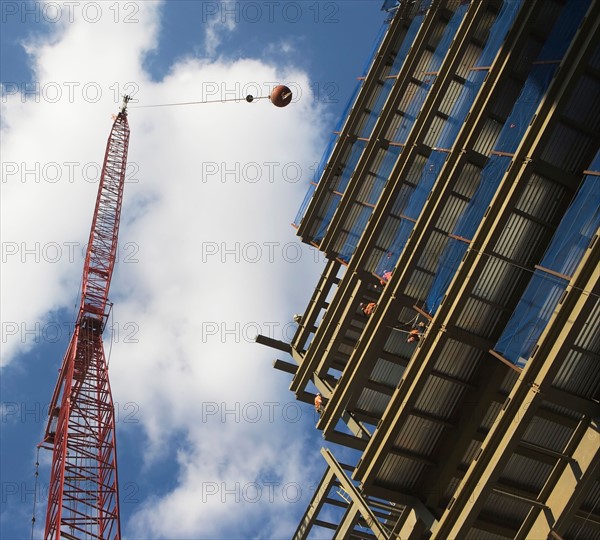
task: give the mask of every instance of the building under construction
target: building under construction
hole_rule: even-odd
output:
[[[299,400],[312,403],[317,390],[323,397],[324,407],[316,426],[326,440],[352,449],[358,460],[343,464],[333,451],[323,448],[325,472],[293,538],[455,539],[498,540],[509,538],[591,540],[600,536],[600,0],[389,0],[383,3],[390,16],[325,153],[294,224],[301,239],[326,254],[327,263],[290,344],[259,337],[259,341],[288,353],[291,358],[275,360],[275,366],[293,375],[290,388]]]

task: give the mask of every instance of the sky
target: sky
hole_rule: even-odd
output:
[[[187,539],[290,538],[326,466],[318,450],[324,444],[311,406],[297,401],[289,390],[290,375],[274,370],[271,362],[286,355],[253,342],[257,333],[290,342],[296,328],[292,315],[303,312],[324,266],[323,255],[298,241],[292,225],[315,166],[369,58],[385,17],[380,0],[219,2],[215,1],[32,2],[1,0],[1,12],[1,281],[0,538],[20,540],[31,537],[31,517],[36,516],[33,538],[42,538],[51,454],[42,450],[37,495],[34,480],[37,445],[42,440],[48,405],[76,316],[84,256],[107,138],[123,93],[130,93],[129,120],[131,135],[116,267],[109,297],[114,306],[104,338],[116,415],[122,534],[125,539]],[[266,97],[276,84],[286,84],[294,93],[292,104],[280,110],[265,100],[245,103],[243,96]],[[228,103],[148,108],[136,106],[236,98]]]

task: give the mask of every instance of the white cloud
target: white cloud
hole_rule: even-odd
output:
[[[258,430],[249,429],[248,425],[226,431],[218,442],[223,446],[215,446],[214,441],[202,433],[196,433],[196,440],[190,442],[194,451],[179,453],[180,475],[177,488],[169,493],[158,505],[151,502],[140,509],[135,518],[135,537],[174,538],[250,538],[260,530],[260,538],[279,538],[290,535],[297,525],[299,512],[303,512],[313,494],[315,485],[306,480],[315,474],[315,465],[305,458],[306,447],[299,443],[287,445],[284,452],[276,440],[265,441]]]
[[[290,54],[298,50],[300,48],[296,42],[297,40],[290,39],[286,39],[275,42],[272,42],[267,45],[265,52],[270,55],[285,55]]]
[[[73,307],[82,271],[81,247],[87,240],[97,188],[93,175],[103,156],[111,118],[124,91],[139,88],[134,96],[143,104],[194,101],[208,91],[222,93],[275,81],[289,81],[303,92],[302,99],[281,110],[264,101],[130,110],[131,142],[129,152],[130,176],[125,188],[118,263],[111,291],[119,337],[111,352],[111,381],[115,402],[136,402],[147,439],[139,444],[148,468],[159,459],[174,457],[179,471],[175,486],[162,496],[147,497],[126,526],[131,536],[197,538],[243,530],[239,526],[264,521],[266,534],[278,535],[295,520],[281,517],[299,510],[279,496],[276,502],[236,503],[234,498],[202,501],[202,482],[249,484],[276,477],[282,482],[295,482],[321,463],[317,455],[307,463],[304,439],[291,446],[288,439],[308,423],[276,422],[198,421],[214,404],[247,409],[258,403],[264,415],[268,402],[287,403],[293,400],[270,363],[277,353],[250,342],[256,331],[284,340],[292,337],[291,316],[303,309],[322,264],[308,248],[300,247],[290,226],[304,194],[312,163],[320,158],[322,111],[311,101],[306,73],[252,59],[207,61],[182,59],[162,82],[153,82],[141,67],[144,53],[156,47],[160,11],[157,2],[137,3],[139,24],[114,24],[108,16],[94,25],[81,20],[60,27],[52,36],[28,45],[41,91],[39,103],[12,95],[3,106],[2,154],[9,173],[2,187],[2,241],[7,248],[2,274],[2,321],[28,327],[47,320],[53,310]],[[3,344],[3,363],[16,363],[35,343],[23,343],[20,330]],[[175,434],[182,434],[186,444],[172,457],[169,442]],[[50,90],[63,89],[63,98],[49,104]],[[101,90],[96,104],[91,91]]]
[[[236,21],[239,16],[239,3],[219,2],[212,2],[210,8],[204,10],[205,17],[206,21],[205,25],[204,53],[209,57],[214,57],[223,40],[224,35],[233,32],[237,26]]]

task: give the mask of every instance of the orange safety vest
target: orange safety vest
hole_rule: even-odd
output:
[[[322,404],[322,397],[319,395],[318,394],[315,398],[314,402],[315,404],[315,408],[317,409],[321,408]]]
[[[414,329],[409,332],[408,341],[409,342],[418,341],[420,338],[420,333],[418,329]]]
[[[367,316],[373,313],[374,310],[376,306],[376,304],[377,303],[371,302],[364,307],[363,311]]]

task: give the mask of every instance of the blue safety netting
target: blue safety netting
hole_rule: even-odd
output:
[[[391,78],[385,80],[374,104],[373,105],[367,121],[360,131],[359,136],[366,138],[370,137],[376,122],[388,98],[392,88],[396,82],[396,78]],[[422,24],[423,18],[423,14],[418,14],[414,18],[409,27],[398,52],[390,69],[390,76],[397,75],[405,61],[409,50],[412,46],[418,31]]]
[[[313,194],[333,151],[338,136],[334,134],[313,176],[312,182],[297,215],[294,223],[298,226],[305,214]],[[365,139],[369,137],[377,119],[393,85],[394,79],[389,79],[385,82],[367,121],[358,136]],[[402,43],[391,69],[390,73],[397,73],[404,61],[422,22],[422,14],[419,14],[412,22]],[[327,200],[325,212],[321,217],[321,224],[312,240],[316,242],[321,241],[341,199],[340,195],[334,194]],[[333,191],[341,193],[346,189],[347,183],[358,161],[356,157],[356,149],[365,147],[360,145],[360,140],[352,143],[351,160],[346,162],[342,182],[334,187]],[[363,69],[362,78],[366,77],[387,30],[389,20],[382,27],[376,39],[373,51]],[[359,80],[354,92],[345,109],[339,121],[335,131],[340,132],[363,83]],[[431,0],[422,0],[420,4],[429,4]]]
[[[363,81],[359,81],[356,85],[354,90],[348,101],[328,142],[324,152],[311,177],[310,183],[306,194],[294,221],[294,225],[299,226],[305,214],[313,194],[329,160],[339,136],[339,134],[347,117],[348,113],[355,101]]]
[[[311,178],[308,190],[300,207],[294,221],[294,225],[299,226],[305,214],[313,194],[320,178],[331,155],[337,139],[337,135],[333,135],[330,139],[327,145],[320,162],[316,166]]]
[[[437,141],[435,146],[446,149],[451,148],[478,92],[485,79],[487,72],[475,70],[469,74],[459,97]],[[406,202],[397,209],[410,218],[417,220],[422,208],[440,172],[447,157],[447,153],[438,150],[434,150],[427,161],[412,197],[407,198],[404,191],[400,195]],[[495,22],[490,31],[489,37],[480,57],[474,67],[488,67],[495,56],[505,37],[523,0],[506,0]],[[402,219],[399,224],[391,244],[385,247],[385,251],[375,269],[375,273],[381,276],[395,266],[413,228],[413,221]],[[407,121],[399,129],[396,138],[399,142],[405,141],[412,124]]]
[[[400,0],[384,0],[381,9],[383,11],[390,11],[398,6],[400,2]]]
[[[431,5],[432,0],[421,0],[414,5],[417,13],[410,25],[389,73],[395,74],[399,71],[422,23],[423,15]],[[326,167],[338,138],[338,134],[334,133],[328,144],[320,162],[316,168],[304,199],[293,223],[298,226],[304,217],[313,195]],[[383,88],[366,123],[359,136],[363,138],[368,138],[372,130],[393,85],[394,79],[389,79],[384,82]],[[325,215],[321,217],[322,221],[318,236],[312,239],[316,242],[321,240],[324,234],[323,226],[326,230],[342,197],[334,195],[328,203]],[[384,22],[375,40],[372,52],[362,70],[362,78],[366,77],[388,29],[390,20]],[[340,132],[355,101],[362,84],[362,80],[359,80],[335,128],[335,132]],[[341,186],[335,186],[335,191],[342,192]]]
[[[389,12],[394,10],[401,4],[408,1],[411,4],[415,4],[413,7],[417,12],[421,14],[427,11],[431,6],[434,0],[421,0],[415,3],[415,0],[384,0],[381,9],[383,11]]]
[[[441,152],[433,152],[422,172],[416,188],[402,192],[399,197],[403,199],[404,203],[394,205],[409,219],[401,218],[393,237],[392,243],[386,248],[386,252],[382,255],[375,269],[377,275],[381,276],[394,268],[407,242],[415,223],[418,218],[440,170],[446,158],[445,154]]]
[[[333,151],[341,130],[346,120],[351,109],[355,102],[363,81],[359,79],[341,114],[319,163],[311,177],[310,183],[307,192],[294,220],[294,225],[299,226],[305,214],[314,193],[317,185],[321,178]],[[362,71],[362,78],[365,77],[374,59],[389,26],[389,21],[385,21],[382,25],[375,39],[372,50]]]
[[[548,322],[568,284],[568,280],[552,274],[541,269],[536,269],[524,293],[494,349],[510,361],[520,367],[524,367],[535,345]],[[572,276],[581,260],[600,224],[600,183],[597,175],[588,174],[584,178],[583,182],[574,200],[562,219],[540,264],[542,268],[568,276]],[[600,169],[600,151],[596,156],[590,168],[597,173]]]
[[[464,121],[487,75],[487,70],[474,69],[469,73],[459,96],[439,137],[434,147],[448,149],[452,148]],[[523,0],[505,0],[495,21],[491,28],[487,42],[479,58],[474,64],[474,68],[485,68],[490,66],[503,42],[518,12]],[[412,218],[417,219],[428,195],[439,175],[447,156],[446,152],[438,150],[433,150],[423,169],[417,188],[417,192],[409,204],[400,204],[401,208],[405,209],[405,214]],[[402,219],[396,231],[393,241],[386,249],[375,269],[375,273],[381,276],[394,268],[413,228],[413,222]],[[399,195],[406,199],[406,192]]]
[[[558,66],[557,60],[562,58],[588,7],[588,2],[577,0],[569,0],[563,9],[536,61],[532,66],[521,93],[500,133],[493,152],[498,152],[511,154],[515,152],[550,84]],[[455,227],[453,234],[469,240],[473,238],[486,211],[511,161],[511,156],[491,155],[480,176],[480,184]],[[450,238],[440,260],[438,270],[426,301],[426,308],[429,313],[435,314],[468,248],[468,244],[460,240]]]
[[[384,156],[376,174],[372,175],[373,180],[373,184],[370,190],[363,199],[362,202],[371,205],[376,205],[401,151],[400,147],[389,147]],[[355,204],[358,209],[358,214],[355,218],[346,240],[338,255],[338,258],[347,262],[357,246],[361,235],[365,228],[372,212],[372,207]]]
[[[380,28],[376,37],[375,37],[370,55],[367,58],[363,66],[361,73],[362,77],[366,77],[371,66],[374,60],[378,53],[380,47],[389,28],[389,24],[391,20],[387,19]]]
[[[302,203],[293,222],[294,226],[298,227],[304,216],[309,205],[316,188],[316,183],[313,179],[309,185],[308,189],[305,195]]]
[[[358,209],[358,215],[354,218],[353,226],[349,232],[341,252],[338,255],[338,259],[348,262],[351,255],[353,253],[357,246],[361,236],[366,226],[371,214],[371,208],[367,207],[362,207]]]
[[[417,89],[408,106],[404,114],[396,133],[392,138],[392,142],[405,143],[408,136],[431,88],[437,77],[435,73],[439,71],[440,67],[461,24],[468,7],[468,4],[460,5],[449,22],[445,29],[442,37],[434,53],[426,70],[427,74],[422,82]]]
[[[325,210],[323,214],[322,220],[312,240],[317,243],[321,241],[325,234],[347,186],[364,148],[367,142],[357,139],[351,147],[350,152],[334,193],[331,194],[326,204]]]
[[[431,74],[427,76],[410,101],[399,128],[393,138],[393,142],[404,143],[410,131],[435,79],[435,75]],[[468,7],[466,4],[459,7],[445,28],[442,36],[426,70],[428,73],[438,71],[461,24]],[[354,221],[348,235],[347,239],[338,256],[343,260],[349,260],[356,247],[361,234],[372,211],[368,206],[359,211],[359,218]],[[377,178],[389,178],[400,152],[398,146],[390,146],[386,152],[378,168],[374,173]],[[367,199],[375,204],[380,198],[385,182],[375,182]],[[410,44],[414,41],[417,32],[422,23],[422,14],[415,17],[406,38],[411,37]],[[404,62],[409,46],[400,61]],[[397,70],[402,66],[399,62]],[[409,39],[405,39],[404,46]]]
[[[374,181],[372,188],[365,198],[364,196],[362,201],[375,206],[379,200],[381,193],[391,174],[394,166],[402,149],[399,147],[391,146],[385,151],[384,156],[376,172],[372,174]]]

